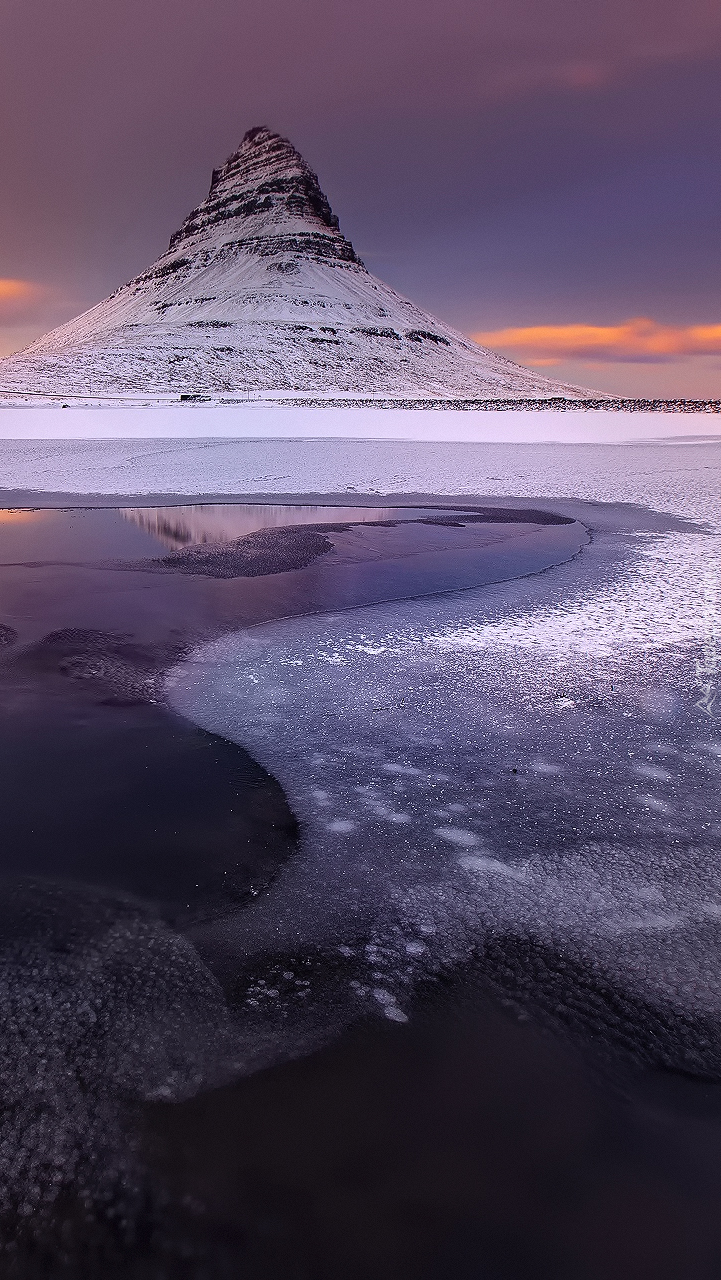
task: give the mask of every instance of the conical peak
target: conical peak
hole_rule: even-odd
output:
[[[567,394],[576,400],[580,390],[554,383],[481,349],[370,276],[341,232],[314,173],[290,142],[263,126],[247,132],[238,148],[214,174],[208,197],[189,215],[166,251],[148,269],[81,316],[44,336],[21,354],[2,360],[2,386],[21,392],[85,395],[91,383],[94,392],[155,394],[239,391],[370,394],[441,397],[524,398]]]
[[[246,133],[239,147],[213,175],[208,198],[193,211],[171,239],[169,248],[174,249],[190,239],[216,239],[219,232],[226,243],[290,234],[319,237],[334,244],[326,244],[322,257],[336,257],[347,262],[359,262],[350,244],[340,234],[337,217],[333,213],[316,175],[289,141],[266,127],[255,127]]]
[[[221,167],[213,171],[209,196],[213,196],[219,187],[230,184],[241,187],[265,177],[276,177],[302,175],[311,179],[318,186],[318,179],[289,140],[263,126],[257,126],[247,131],[238,148]]]

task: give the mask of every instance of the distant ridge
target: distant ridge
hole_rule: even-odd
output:
[[[213,174],[209,194],[171,237],[168,249],[152,266],[85,313],[41,338],[22,352],[0,361],[0,390],[61,395],[272,393],[446,399],[604,401],[604,396],[547,379],[481,347],[417,307],[370,274],[344,236],[315,175],[291,143],[264,127],[249,130],[237,151]]]

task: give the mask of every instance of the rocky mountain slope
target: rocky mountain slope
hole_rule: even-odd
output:
[[[275,393],[365,396],[496,398],[583,397],[584,391],[551,381],[482,348],[409,302],[368,272],[341,230],[315,175],[289,141],[263,127],[248,131],[237,151],[214,173],[208,197],[188,216],[155,264],[84,314],[52,331],[23,351],[0,362],[0,390],[72,395],[130,393],[166,394]]]

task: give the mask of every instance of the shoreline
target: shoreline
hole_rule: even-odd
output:
[[[175,404],[194,405],[211,403],[215,407],[237,405],[273,406],[299,408],[366,408],[420,410],[451,410],[493,412],[550,410],[556,412],[595,410],[610,412],[721,413],[721,398],[658,397],[632,397],[601,393],[584,396],[513,397],[485,398],[466,396],[410,396],[381,394],[345,395],[341,392],[294,394],[288,391],[272,392],[238,390],[224,393],[210,392],[163,393],[123,392],[112,393],[21,391],[0,389],[0,409],[34,407],[41,401],[50,406],[91,408],[132,407],[168,407]],[[27,404],[28,398],[34,398],[35,403]]]
[[[400,511],[422,507],[440,512],[478,510],[477,503],[487,509],[523,511],[536,515],[542,513],[584,523],[589,528],[611,511],[616,515],[625,512],[633,515],[635,528],[640,520],[660,532],[659,520],[663,521],[663,530],[681,530],[697,524],[689,518],[650,510],[628,502],[593,502],[573,495],[545,498],[536,494],[479,492],[449,494],[405,491],[392,493],[335,491],[331,492],[309,492],[205,493],[195,494],[178,492],[130,493],[75,493],[34,490],[0,490],[0,512],[53,511],[101,511],[132,507],[149,509],[218,506],[317,506],[366,509],[382,506]],[[527,504],[544,502],[543,510]]]

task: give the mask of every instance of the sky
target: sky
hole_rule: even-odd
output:
[[[45,0],[0,0],[0,354],[7,354],[102,298],[153,261],[188,211],[206,195],[212,169],[234,150],[247,129],[262,123],[290,138],[315,169],[347,236],[372,272],[464,333],[554,377],[625,395],[721,398],[721,4],[714,0],[320,0]]]

